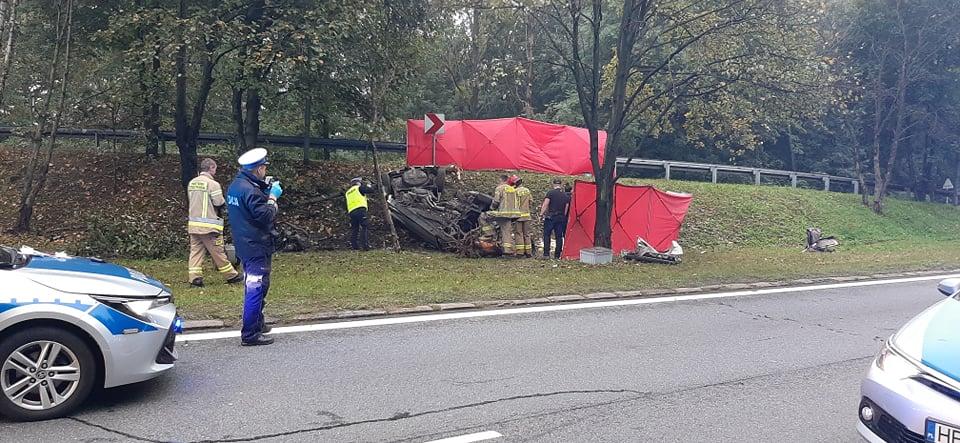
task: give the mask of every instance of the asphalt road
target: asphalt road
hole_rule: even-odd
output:
[[[904,322],[940,298],[933,281],[913,283],[671,303],[511,315],[281,335],[273,346],[241,349],[236,338],[179,344],[181,361],[174,371],[155,381],[103,392],[72,418],[25,425],[0,421],[0,440],[5,442],[114,441],[421,442],[488,431],[503,435],[492,442],[665,441],[688,442],[741,441],[858,441],[855,426],[860,379],[880,343]]]

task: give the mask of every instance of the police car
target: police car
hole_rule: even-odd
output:
[[[960,278],[941,281],[937,288],[948,297],[915,317],[886,342],[861,385],[858,431],[863,438],[872,443],[887,442],[901,442],[960,443]]]
[[[175,336],[181,326],[170,289],[159,282],[136,271],[97,259],[43,254],[27,248],[16,250],[0,246],[0,414],[16,420],[42,420],[63,416],[82,403],[95,387],[111,387],[143,381],[157,376],[172,368],[177,358],[174,348]]]

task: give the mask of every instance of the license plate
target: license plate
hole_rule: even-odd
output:
[[[960,428],[948,425],[931,420],[926,420],[926,442],[931,443],[960,443]]]

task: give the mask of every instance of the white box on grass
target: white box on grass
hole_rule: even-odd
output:
[[[612,262],[613,253],[611,249],[600,247],[584,248],[580,250],[580,262],[587,264],[607,264]]]

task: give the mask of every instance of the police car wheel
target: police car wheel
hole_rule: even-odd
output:
[[[35,327],[16,332],[0,341],[0,410],[0,414],[19,421],[45,420],[66,415],[84,401],[92,391],[98,370],[92,351],[84,341],[70,332],[49,327]]]

